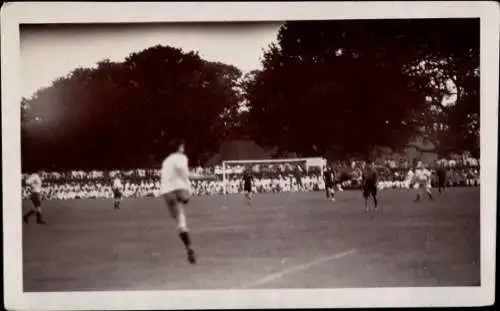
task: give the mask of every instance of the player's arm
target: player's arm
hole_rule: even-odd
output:
[[[179,157],[175,159],[174,166],[175,168],[178,172],[180,176],[184,176],[188,178],[196,177],[195,176],[189,169],[188,158],[185,156],[181,157]]]
[[[25,180],[26,185],[28,185],[28,186],[32,184],[33,176],[29,175],[31,176],[28,176]]]

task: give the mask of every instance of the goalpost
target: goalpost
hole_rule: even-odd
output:
[[[252,160],[238,160],[222,161],[222,167],[223,191],[224,195],[227,194],[227,188],[228,174],[235,173],[239,175],[243,173],[243,170],[234,171],[230,166],[234,166],[241,165],[239,166],[262,164],[290,164],[294,163],[298,164],[301,163],[305,165],[306,172],[311,167],[318,167],[323,175],[323,170],[326,163],[326,159],[318,157],[314,158],[297,158],[275,159],[268,159],[264,160],[260,159]]]

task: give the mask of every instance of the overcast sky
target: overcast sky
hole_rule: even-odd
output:
[[[31,26],[21,29],[21,44],[22,96],[29,97],[37,90],[42,87],[49,86],[53,80],[68,73],[78,67],[89,67],[106,58],[115,61],[121,61],[130,54],[158,44],[175,46],[186,51],[197,50],[202,58],[212,61],[219,61],[237,66],[243,71],[247,72],[261,67],[260,61],[262,54],[262,49],[266,48],[271,42],[275,41],[280,24],[272,23],[263,24],[259,23],[237,24],[208,24],[132,25],[100,26],[96,25],[82,26]]]

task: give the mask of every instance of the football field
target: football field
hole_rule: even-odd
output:
[[[23,278],[25,291],[83,291],[199,289],[386,287],[437,286],[480,286],[480,213],[479,188],[452,188],[440,197],[434,188],[436,200],[430,202],[426,196],[418,203],[413,203],[414,194],[404,190],[385,190],[380,193],[379,199],[382,210],[375,213],[363,213],[363,202],[360,191],[345,191],[338,194],[335,204],[326,200],[324,193],[257,194],[251,206],[247,206],[243,195],[194,197],[186,209],[188,225],[191,230],[193,246],[199,261],[195,266],[188,263],[173,221],[161,198],[124,200],[121,210],[113,210],[112,200],[45,201],[43,209],[48,226],[36,225],[33,218],[29,225],[23,225]],[[24,202],[24,211],[32,203]]]

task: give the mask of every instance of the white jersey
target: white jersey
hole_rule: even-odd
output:
[[[123,187],[123,185],[120,178],[115,178],[113,182],[113,189],[116,190],[121,190]]]
[[[406,181],[413,181],[414,176],[414,172],[411,170],[409,170],[406,177]]]
[[[34,173],[27,178],[26,182],[29,187],[30,191],[33,193],[41,193],[42,183],[40,176],[38,174]]]
[[[415,175],[414,177],[416,182],[425,184],[431,181],[431,172],[428,170],[424,168],[425,169],[418,169],[415,171]]]
[[[170,155],[163,161],[161,171],[161,177],[160,194],[165,194],[177,190],[186,190],[192,193],[191,183],[189,179],[188,159],[186,155],[182,153],[174,153]]]

